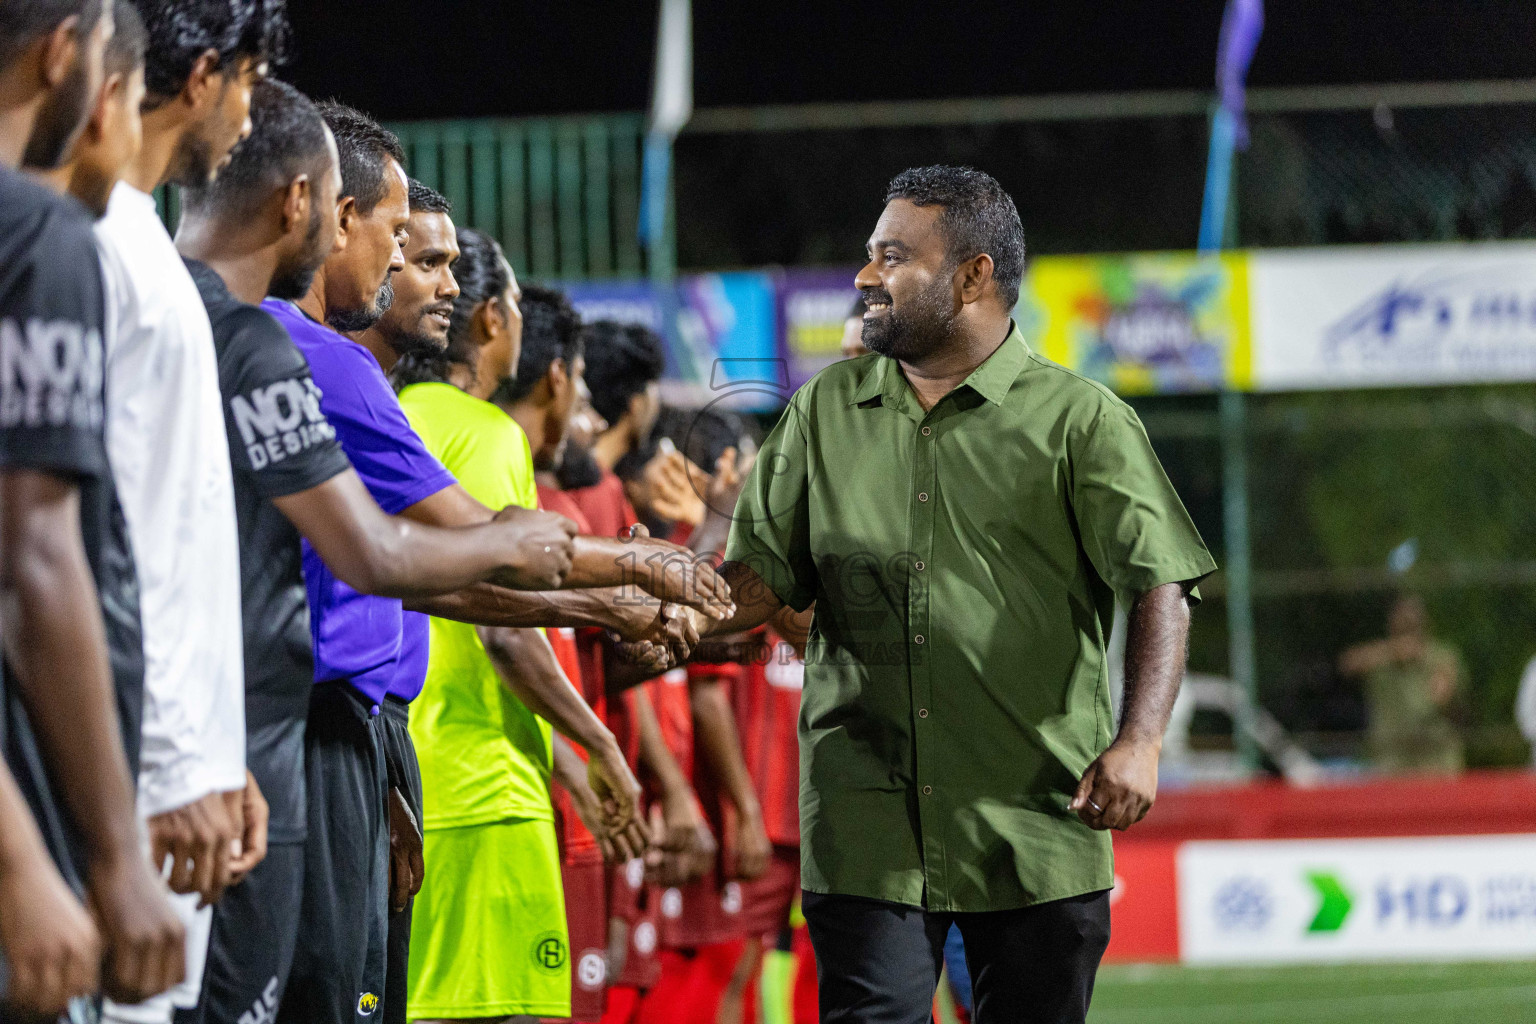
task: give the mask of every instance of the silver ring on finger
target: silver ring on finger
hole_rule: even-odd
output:
[[[1097,812],[1102,814],[1105,810],[1089,798],[1087,802]]]

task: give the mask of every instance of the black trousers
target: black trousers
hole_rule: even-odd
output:
[[[408,729],[408,703],[388,695],[380,708],[381,738],[390,787],[400,790],[420,828],[423,824],[423,792],[418,759]],[[413,897],[402,911],[388,914],[383,1024],[406,1024],[409,949],[413,903]]]
[[[304,842],[272,844],[265,858],[241,883],[229,889],[215,905],[201,995],[196,1007],[175,1009],[174,1024],[230,1024],[244,1020],[251,1024],[271,1024],[284,994],[299,933],[305,858]]]
[[[976,1024],[1077,1024],[1085,1021],[1098,965],[1108,943],[1110,915],[1108,890],[1013,910],[975,913],[941,913],[873,899],[803,892],[802,905],[817,959],[822,1024],[928,1024],[942,961],[943,947],[951,922],[960,926],[972,979]]]
[[[329,681],[313,686],[306,730],[307,838],[305,845],[300,925],[290,975],[277,1015],[278,1024],[376,1024],[384,990],[389,877],[388,832],[385,802],[388,784],[380,725],[369,701],[344,681]]]

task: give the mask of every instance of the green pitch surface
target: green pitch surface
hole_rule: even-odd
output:
[[[1100,971],[1088,1024],[1531,1024],[1536,1021],[1536,961],[1451,964],[1388,964],[1255,968],[1191,968],[1171,966],[1111,966]]]

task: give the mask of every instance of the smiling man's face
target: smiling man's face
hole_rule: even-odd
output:
[[[919,206],[902,198],[887,203],[867,246],[868,262],[857,275],[855,283],[865,296],[866,310],[863,318],[862,343],[871,351],[904,361],[918,360],[943,346],[961,308],[955,290],[955,265],[950,257],[941,218],[945,208],[937,205]]]
[[[412,212],[408,226],[409,239],[403,247],[404,267],[392,276],[394,301],[377,326],[380,333],[399,354],[427,351],[440,351],[446,348],[454,301],[460,290],[450,268],[460,255],[454,225],[446,213]]]

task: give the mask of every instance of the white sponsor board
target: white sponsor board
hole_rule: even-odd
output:
[[[1188,963],[1252,963],[1367,960],[1442,960],[1536,956],[1536,835],[1431,838],[1191,842],[1181,845],[1177,855],[1181,960]]]
[[[1260,391],[1536,380],[1536,243],[1483,243],[1458,245],[1395,246],[1251,251],[1248,262],[1253,353],[1252,386]]]

